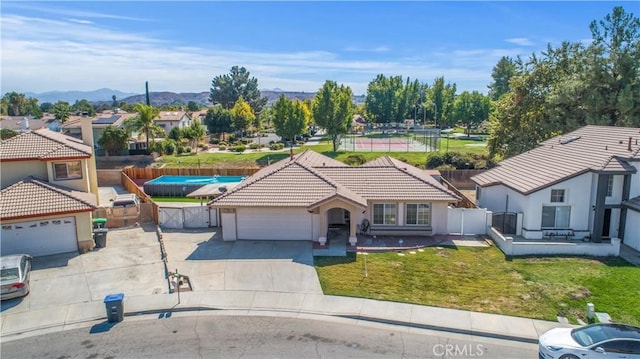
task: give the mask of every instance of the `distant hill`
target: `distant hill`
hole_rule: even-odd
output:
[[[106,88],[93,91],[53,91],[41,93],[34,93],[28,92],[24,94],[28,97],[33,97],[38,99],[40,103],[48,102],[53,103],[60,101],[65,101],[73,104],[77,100],[86,99],[95,105],[112,103],[112,96],[116,95],[117,102],[123,101],[128,104],[145,103],[146,99],[144,94],[127,93]],[[210,106],[211,104],[208,99],[210,94],[208,90],[207,92],[191,93],[157,92],[151,92],[150,95],[152,105],[157,106],[181,104],[186,104],[190,101],[194,101],[200,105]],[[285,91],[277,89],[271,90],[262,90],[261,94],[268,99],[267,104],[271,104],[277,101],[280,95],[284,94],[290,100],[297,99],[301,101],[315,96],[315,93],[309,92]],[[354,103],[359,104],[364,102],[365,95],[358,95],[353,97]]]
[[[152,105],[157,106],[180,104],[186,104],[190,101],[194,101],[200,105],[210,106],[211,104],[208,99],[210,92],[206,91],[207,92],[193,93],[154,92],[150,92],[150,98]],[[262,96],[267,98],[267,104],[273,104],[283,94],[290,100],[297,99],[302,101],[306,99],[315,97],[315,93],[307,92],[279,91],[269,90],[265,90],[260,92]],[[141,95],[136,95],[121,99],[117,101],[123,101],[129,104],[142,103],[146,101],[144,93]],[[364,95],[353,96],[353,101],[357,104],[364,103]]]
[[[40,104],[45,102],[54,103],[60,101],[65,101],[71,104],[75,103],[78,100],[85,99],[91,102],[112,102],[112,97],[114,94],[119,102],[122,99],[136,94],[132,93],[128,93],[106,88],[102,88],[94,91],[53,91],[41,93],[35,93],[29,92],[25,93],[26,97],[38,98]]]

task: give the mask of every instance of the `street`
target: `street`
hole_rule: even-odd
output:
[[[41,336],[2,342],[0,355],[4,358],[217,358],[236,358],[243,357],[266,358],[280,357],[311,358],[508,358],[536,358],[537,346],[533,344],[449,334],[434,335],[423,332],[407,332],[405,327],[377,329],[370,326],[328,321],[274,317],[230,316],[215,314],[210,315],[160,315],[157,319],[125,318],[124,322],[115,324],[101,323],[90,327],[52,333]]]

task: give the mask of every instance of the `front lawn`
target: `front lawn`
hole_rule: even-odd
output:
[[[518,258],[507,260],[498,248],[440,247],[430,247],[411,255],[407,250],[402,257],[395,252],[370,254],[366,256],[368,276],[364,275],[364,255],[349,254],[347,258],[319,257],[314,260],[324,294],[360,297],[533,318],[555,321],[557,315],[567,316],[574,324],[577,317],[586,321],[585,314],[586,302],[594,302],[596,311],[609,313],[614,321],[640,325],[640,269],[618,258],[590,258],[570,257]]]

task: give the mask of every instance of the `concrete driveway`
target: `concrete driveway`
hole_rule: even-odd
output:
[[[179,273],[189,276],[194,291],[203,290],[239,290],[323,294],[313,263],[312,247],[309,241],[245,241],[223,242],[214,230],[189,230],[171,231],[164,231],[164,242],[167,253],[169,270],[173,272],[177,269]]]
[[[138,227],[130,229],[113,230],[108,233],[106,247],[84,254],[71,253],[34,258],[30,280],[31,292],[27,297],[2,302],[0,311],[4,314],[41,310],[45,308],[94,301],[102,301],[107,294],[123,292],[127,296],[167,293],[168,288],[156,233],[154,227]]]

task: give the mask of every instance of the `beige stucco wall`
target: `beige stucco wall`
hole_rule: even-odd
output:
[[[366,213],[366,217],[370,222],[371,226],[379,228],[385,228],[386,230],[380,232],[381,235],[387,234],[391,235],[400,234],[423,235],[442,234],[446,234],[448,225],[448,202],[440,201],[425,202],[430,204],[431,215],[430,222],[431,231],[425,231],[423,226],[405,225],[405,210],[406,204],[413,203],[426,203],[422,201],[369,201],[369,205]],[[392,203],[396,205],[396,218],[397,224],[388,226],[386,225],[374,225],[373,216],[373,205],[380,203]],[[402,229],[397,232],[391,231],[392,227]],[[410,228],[415,228],[415,231],[410,231]],[[372,234],[376,231],[372,229]]]
[[[328,214],[327,212],[333,208],[341,208],[350,211],[350,236],[356,236],[356,225],[360,223],[358,214],[362,213],[366,209],[363,207],[361,207],[346,201],[338,199],[334,199],[321,205],[318,209],[319,214],[320,236],[326,235],[326,231],[328,227]]]
[[[47,162],[47,170],[49,181],[50,183],[71,188],[80,191],[86,192],[90,192],[89,171],[89,167],[88,160],[84,159],[80,159],[81,164],[82,178],[78,179],[66,180],[55,181],[54,178],[53,165],[56,163],[78,161],[76,160],[65,160],[53,161]]]
[[[63,218],[66,217],[74,217],[76,224],[76,233],[78,244],[78,249],[80,253],[84,253],[92,249],[95,245],[92,234],[93,229],[91,212],[80,212],[80,213],[46,216],[26,218],[11,220],[3,220],[2,223],[7,224],[23,222],[28,221],[32,221]]]
[[[0,169],[1,187],[4,188],[21,180],[30,175],[44,179],[48,179],[47,163],[42,161],[17,161],[15,162],[12,161],[8,162],[0,162]]]

